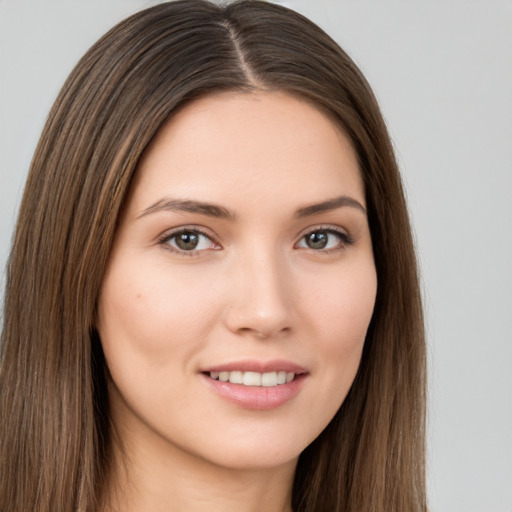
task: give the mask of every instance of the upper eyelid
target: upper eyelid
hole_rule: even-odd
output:
[[[168,239],[181,233],[189,231],[192,232],[196,232],[201,235],[205,236],[218,244],[218,236],[211,232],[211,230],[205,227],[197,225],[185,225],[177,227],[173,228],[170,228],[164,231],[158,236],[158,240]]]
[[[320,224],[318,225],[314,225],[304,229],[300,231],[296,238],[299,240],[305,236],[313,232],[318,231],[330,231],[342,235],[350,237],[350,233],[347,229],[340,226],[335,225],[331,224]]]

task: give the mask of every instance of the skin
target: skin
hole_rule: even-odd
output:
[[[122,449],[116,451],[117,468],[109,489],[111,509],[155,511],[290,511],[293,477],[299,453],[319,435],[342,404],[356,374],[375,299],[377,284],[370,234],[365,210],[365,192],[354,149],[340,129],[323,113],[305,101],[281,92],[257,92],[249,94],[223,93],[200,99],[187,106],[165,124],[144,154],[121,218],[99,300],[98,330],[112,378],[111,393],[112,420]],[[269,361],[278,359],[293,362],[306,370],[299,393],[280,406],[265,410],[252,410],[225,399],[209,386],[203,370],[239,360]],[[219,206],[224,216],[211,215],[212,210],[184,211],[166,203],[169,199],[205,202]],[[202,230],[196,250],[187,252],[177,246],[176,229]],[[344,196],[351,200],[328,205],[316,213],[306,207]],[[323,249],[313,243],[320,238],[328,243]]]

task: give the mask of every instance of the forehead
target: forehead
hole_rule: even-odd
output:
[[[204,97],[186,106],[163,125],[141,158],[133,188],[132,198],[136,209],[147,207],[146,203],[164,194],[230,204],[235,208],[255,201],[274,200],[285,206],[288,201],[312,202],[342,194],[352,195],[364,202],[364,189],[354,148],[339,126],[318,108],[303,99],[281,92],[256,92],[252,93],[223,93]]]

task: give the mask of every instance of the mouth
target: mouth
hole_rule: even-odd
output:
[[[260,363],[252,361],[247,361],[218,366],[201,372],[205,384],[219,396],[235,405],[244,409],[261,410],[267,410],[279,407],[290,401],[299,394],[309,374],[305,369],[286,361],[277,361],[265,363]]]
[[[237,370],[233,371],[212,371],[206,373],[210,378],[222,382],[229,382],[232,384],[239,384],[244,386],[257,387],[273,387],[289,383],[295,379],[297,374],[293,372],[281,371],[275,371],[262,373],[254,371],[246,371]]]

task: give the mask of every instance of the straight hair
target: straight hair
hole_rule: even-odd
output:
[[[317,106],[341,127],[355,148],[364,185],[378,281],[377,297],[358,373],[345,402],[319,437],[299,457],[291,502],[296,512],[425,512],[425,345],[420,289],[412,235],[400,176],[387,130],[374,95],[358,68],[333,40],[309,20],[287,8],[258,0],[244,0],[220,6],[203,0],[178,0],[143,10],[115,26],[88,51],[69,76],[51,110],[31,164],[7,268],[0,374],[0,512],[94,512],[100,508],[110,467],[112,431],[109,421],[107,384],[108,374],[95,324],[98,297],[120,213],[140,157],[161,126],[183,106],[205,95],[226,91],[245,93],[257,90],[289,92]]]

